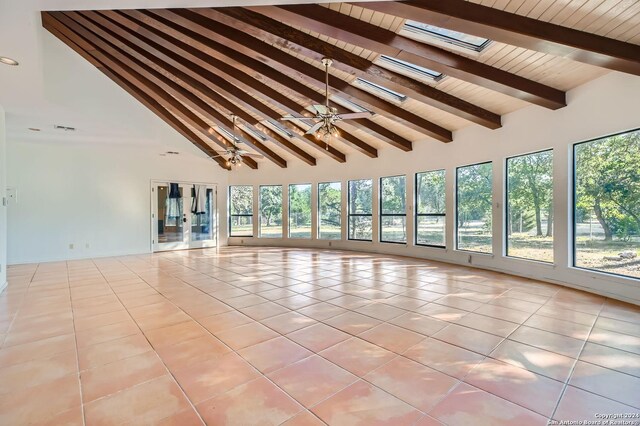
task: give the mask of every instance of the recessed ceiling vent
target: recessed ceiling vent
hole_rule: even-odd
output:
[[[54,129],[58,130],[71,131],[76,131],[76,128],[72,127],[58,125],[54,125]]]

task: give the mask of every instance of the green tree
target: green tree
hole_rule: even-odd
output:
[[[340,183],[319,183],[319,215],[323,224],[326,225],[340,227],[341,225],[341,216],[342,196],[340,187]]]
[[[272,222],[276,225],[282,225],[282,186],[260,186],[260,215],[264,218],[266,227],[272,226]]]
[[[593,212],[604,231],[604,241],[611,241],[614,236],[626,240],[640,234],[640,131],[610,137],[600,140],[578,145],[575,150],[576,184],[576,209],[582,216]]]

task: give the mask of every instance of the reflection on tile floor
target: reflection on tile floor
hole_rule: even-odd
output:
[[[404,425],[545,425],[549,420],[596,420],[595,414],[639,413],[640,405],[640,308],[581,292],[513,276],[421,260],[351,252],[271,248],[224,248],[63,262],[11,266],[9,270],[9,287],[0,297],[0,425],[49,424],[270,425]]]

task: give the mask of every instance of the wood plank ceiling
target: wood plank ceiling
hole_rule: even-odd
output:
[[[42,26],[90,62],[224,168],[230,168],[219,154],[229,146],[234,130],[232,115],[238,116],[235,132],[246,150],[264,155],[264,160],[244,157],[241,161],[255,170],[263,160],[284,168],[292,160],[314,165],[320,156],[344,163],[349,155],[364,155],[375,158],[384,145],[406,151],[430,138],[444,143],[453,141],[453,131],[473,124],[497,130],[501,125],[501,115],[531,104],[556,110],[566,105],[566,91],[613,70],[640,75],[640,3],[621,0],[417,0],[402,2],[343,3],[223,8],[42,12]],[[334,59],[329,81],[332,103],[343,113],[366,109],[374,113],[371,117],[339,122],[340,138],[329,146],[305,133],[308,127],[298,121],[279,121],[286,114],[311,116],[310,104],[323,103],[325,78],[321,60],[324,56]],[[482,49],[471,49],[453,40],[418,31],[405,23],[409,20],[487,39]]]

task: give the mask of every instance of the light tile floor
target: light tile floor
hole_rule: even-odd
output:
[[[548,420],[597,420],[596,415],[640,412],[640,308],[558,286],[485,271],[413,259],[349,252],[270,248],[225,248],[88,260],[11,266],[8,289],[0,296],[0,425],[63,424],[259,425],[404,425],[545,425]]]

